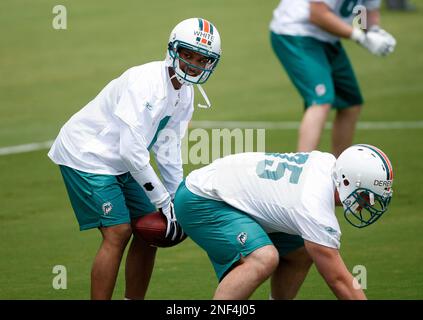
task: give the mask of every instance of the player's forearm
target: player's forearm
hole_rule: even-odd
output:
[[[166,202],[170,196],[163,184],[155,172],[150,163],[149,153],[145,143],[145,139],[142,135],[137,133],[127,125],[123,124],[120,127],[120,147],[119,151],[122,160],[133,177],[144,190],[147,196],[152,203],[158,207],[164,202]]]
[[[156,174],[150,164],[149,164],[140,170],[134,171],[131,170],[130,172],[133,177],[141,187],[142,187],[150,201],[159,208],[161,207],[163,203],[167,202],[170,197],[168,192],[161,181]]]
[[[348,270],[339,253],[338,249],[328,247],[306,240],[304,242],[306,250],[314,262],[319,272],[338,299],[353,299],[362,300],[367,298],[361,288],[356,289],[354,286],[354,279],[352,275]]]
[[[154,145],[152,150],[153,150],[156,160],[157,165],[162,177],[165,186],[172,198],[173,198],[179,185],[183,178],[182,154],[181,151],[181,140],[172,139],[166,139],[167,143],[162,146],[159,142]]]
[[[344,38],[350,38],[353,30],[352,26],[351,26],[343,21],[332,12],[326,4],[318,2],[311,2],[310,5],[310,15],[309,19],[310,21],[324,30],[336,36]]]
[[[177,189],[179,185],[183,179],[183,171],[182,166],[165,166],[161,164],[157,161],[157,165],[163,179],[163,182],[165,186],[172,198],[173,199]]]
[[[355,288],[353,283],[354,279],[351,274],[347,275],[344,275],[335,279],[329,280],[328,278],[327,282],[329,286],[338,299],[343,300],[365,300],[367,299],[362,289],[360,288]]]

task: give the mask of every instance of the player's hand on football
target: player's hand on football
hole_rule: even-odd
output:
[[[184,235],[184,233],[181,226],[177,223],[176,218],[174,211],[173,203],[170,199],[170,196],[167,202],[160,208],[160,210],[165,216],[167,220],[167,227],[165,237],[170,237],[172,241],[176,239],[181,239]]]
[[[395,38],[384,30],[380,28],[375,26],[375,27],[370,28],[368,32],[366,33],[359,29],[354,29],[351,38],[360,44],[367,49],[373,54],[380,56],[385,56],[393,52],[395,48],[396,44]]]
[[[172,241],[176,240],[180,240],[186,236],[180,224],[176,221],[170,225],[170,227],[169,238],[171,235],[171,239]]]

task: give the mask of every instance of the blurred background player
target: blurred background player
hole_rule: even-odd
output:
[[[190,173],[178,189],[175,198],[175,212],[178,220],[186,233],[201,247],[206,251],[214,267],[219,283],[214,295],[214,299],[246,299],[271,275],[271,296],[275,299],[294,299],[313,262],[333,293],[340,299],[366,299],[365,295],[358,284],[354,285],[353,277],[345,265],[339,252],[341,232],[335,213],[335,205],[343,205],[345,218],[353,225],[362,228],[376,222],[387,209],[392,196],[393,171],[390,161],[382,151],[371,145],[356,145],[346,149],[337,160],[332,154],[315,151],[308,153],[242,153],[225,157]]]
[[[111,299],[122,256],[132,233],[131,219],[159,210],[168,218],[167,235],[173,239],[184,234],[175,219],[172,202],[175,192],[183,177],[181,154],[181,142],[193,113],[194,92],[192,84],[197,84],[208,105],[210,104],[200,85],[210,77],[220,58],[220,36],[215,26],[205,19],[193,18],[180,22],[170,34],[166,59],[131,68],[109,83],[101,92],[62,127],[48,155],[59,166],[81,230],[96,228],[100,230],[103,240],[93,263],[91,275],[91,299]],[[154,264],[156,249],[148,246],[141,240],[134,236],[126,260],[126,297],[130,299],[144,299]],[[149,149],[153,151],[163,182],[159,178],[150,163]]]
[[[311,151],[318,148],[322,131],[331,108],[337,109],[332,131],[332,151],[336,157],[352,143],[356,125],[360,112],[363,100],[355,75],[347,55],[341,43],[339,38],[352,39],[376,55],[385,56],[393,52],[396,42],[392,36],[380,27],[380,16],[379,12],[380,0],[283,0],[273,12],[273,18],[270,24],[272,46],[278,58],[282,64],[291,80],[303,98],[305,110],[299,130],[298,151]],[[364,11],[368,21],[359,21],[362,25],[352,26],[354,16]]]

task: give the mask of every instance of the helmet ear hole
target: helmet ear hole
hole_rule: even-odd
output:
[[[343,182],[344,186],[349,186],[350,183],[349,182],[347,179],[344,179]]]

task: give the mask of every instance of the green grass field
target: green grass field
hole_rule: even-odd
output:
[[[235,0],[202,2],[193,0],[165,1],[124,0],[120,1],[44,0],[1,0],[0,5],[0,147],[46,141],[54,138],[65,121],[97,94],[102,87],[129,67],[164,58],[169,32],[177,22],[189,17],[202,16],[215,23],[222,37],[223,55],[221,63],[205,88],[213,104],[212,110],[196,109],[193,120],[280,121],[300,121],[302,113],[302,102],[271,50],[268,33],[268,24],[278,0],[260,2]],[[89,277],[92,260],[99,245],[100,237],[97,231],[79,232],[58,168],[46,156],[47,150],[0,156],[0,299],[89,299]],[[380,147],[390,156],[395,170],[394,197],[389,211],[376,225],[360,230],[352,227],[343,219],[341,211],[337,212],[343,233],[341,252],[350,270],[357,264],[367,267],[367,294],[370,299],[423,299],[423,243],[421,237],[423,218],[420,202],[423,197],[423,188],[419,187],[423,166],[421,161],[423,129],[382,130],[358,130],[354,142],[374,144]],[[423,121],[421,105],[423,98],[423,44],[420,32],[423,28],[423,4],[417,3],[418,11],[412,13],[382,12],[383,25],[398,38],[397,52],[387,58],[375,57],[353,43],[345,42],[362,88],[366,102],[361,121]],[[176,247],[159,250],[147,299],[210,299],[217,283],[207,256],[190,239]],[[295,151],[297,134],[296,130],[266,130],[266,146],[268,151]],[[313,267],[298,296],[299,299],[334,299],[333,295]],[[68,11],[67,31],[52,29],[53,7],[57,4],[65,5]],[[67,290],[55,290],[52,286],[54,265],[66,265],[68,276]],[[115,300],[123,298],[124,285],[123,268],[121,268],[114,296]],[[253,294],[253,299],[267,299],[269,286],[267,282]],[[320,148],[330,152],[330,132],[326,130]],[[194,166],[186,165],[185,172],[191,171]]]

